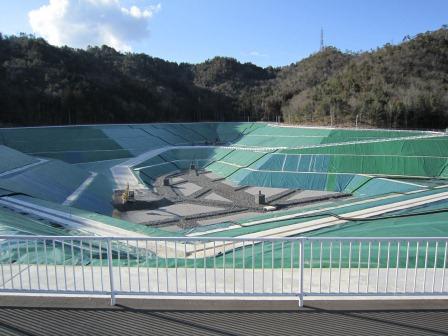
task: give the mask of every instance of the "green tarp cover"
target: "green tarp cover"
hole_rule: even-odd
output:
[[[38,159],[28,155],[26,155],[20,152],[5,146],[0,145],[0,173],[2,173],[22,167],[38,162]]]
[[[63,202],[82,185],[85,181],[91,177],[91,173],[85,170],[63,162],[50,160],[50,161],[31,167],[18,174],[11,175],[0,179],[0,188],[46,200],[59,203]],[[79,195],[73,203],[90,210],[110,214],[112,210],[111,201],[113,186],[105,177],[99,174],[92,181]]]

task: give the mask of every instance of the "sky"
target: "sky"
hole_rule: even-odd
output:
[[[340,0],[336,1],[326,0],[0,0],[0,31],[4,34],[32,33],[45,39],[55,45],[66,45],[78,48],[85,48],[89,45],[107,44],[123,52],[141,52],[170,61],[196,63],[218,56],[234,57],[242,62],[251,62],[261,66],[284,66],[304,58],[319,50],[321,28],[324,33],[324,43],[343,50],[360,51],[370,50],[388,43],[400,43],[406,35],[414,36],[419,33],[437,29],[448,22],[448,0]]]

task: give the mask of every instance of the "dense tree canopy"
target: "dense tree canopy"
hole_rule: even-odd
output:
[[[172,63],[143,54],[120,53],[106,46],[89,48],[85,50],[51,46],[45,40],[31,36],[0,36],[0,123],[4,125],[17,125],[148,122],[157,121],[235,120],[272,120],[281,115],[284,121],[293,123],[331,125],[352,125],[411,128],[446,128],[448,121],[448,28],[444,27],[437,31],[420,34],[413,38],[406,38],[400,45],[387,45],[372,51],[360,53],[344,53],[331,46],[294,64],[279,68],[262,68],[250,63],[243,64],[232,58],[218,57],[199,64]]]
[[[346,63],[324,81],[308,87],[283,104],[282,112],[285,118],[291,118],[294,122],[321,123],[348,124],[358,123],[370,126],[416,128],[437,128],[446,127],[448,123],[448,29],[443,29],[431,33],[421,34],[396,46],[388,45],[371,52],[362,53],[346,59]]]

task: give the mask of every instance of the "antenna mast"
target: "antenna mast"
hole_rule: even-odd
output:
[[[321,28],[320,41],[320,51],[323,51],[324,49],[324,35],[323,28]]]

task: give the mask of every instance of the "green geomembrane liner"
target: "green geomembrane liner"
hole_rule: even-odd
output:
[[[311,219],[300,217],[282,221],[278,220],[251,226],[251,221],[314,209],[321,209],[319,216],[343,215],[349,212],[445,192],[445,180],[448,176],[448,136],[442,133],[411,131],[287,127],[265,123],[205,123],[171,123],[128,125],[104,125],[0,129],[0,197],[8,196],[60,211],[95,220],[111,226],[150,236],[181,236],[187,232],[174,233],[112,218],[111,196],[117,185],[114,174],[120,174],[123,170],[114,171],[113,166],[136,162],[131,168],[136,176],[151,188],[158,177],[189,168],[191,164],[212,172],[238,185],[341,192],[353,196],[346,200],[277,212],[201,228],[203,234],[212,237],[234,237],[302,224]],[[337,225],[308,232],[307,237],[397,237],[402,235],[417,237],[448,237],[448,215],[443,209],[448,207],[448,202],[442,200],[389,213],[397,217],[363,221],[353,220]],[[282,261],[290,266],[292,253],[295,268],[298,261],[297,249],[286,241],[282,256],[281,247],[267,243],[238,249],[234,255],[227,254],[205,260],[207,266],[214,262],[230,266],[234,257],[237,267],[272,267],[272,256],[277,269]],[[54,223],[0,208],[0,231],[4,234],[65,235],[84,234],[88,231],[69,230]],[[378,262],[378,247],[373,243],[368,259],[368,246],[362,246],[359,260],[359,245],[352,245],[352,259],[348,260],[347,244],[343,245],[341,266],[385,267],[385,255],[389,254],[390,267],[399,259],[399,267],[403,267],[402,255],[404,247],[394,244],[389,248],[382,245]],[[105,251],[95,253],[90,262],[82,252],[82,247],[75,248],[73,256],[59,245],[55,247],[55,262],[80,264],[104,262]],[[439,267],[445,246],[430,246],[428,256],[416,255],[417,247],[410,244],[408,266],[425,264]],[[38,243],[37,252],[27,251],[20,242],[17,253],[6,255],[3,246],[1,258],[20,260],[24,258],[38,259],[43,248],[52,248]],[[337,267],[340,246],[336,244],[331,247],[323,245],[322,267]],[[143,263],[154,267],[155,258],[142,260],[138,250],[131,247],[131,264]],[[305,261],[320,251],[320,246],[305,245]],[[126,263],[117,252],[128,253],[125,245],[115,247],[115,263]],[[343,208],[331,210],[325,208],[346,204]],[[430,213],[415,215],[423,211],[434,211]],[[170,258],[167,262],[172,267],[174,262]],[[365,200],[365,204],[350,204]],[[206,232],[217,228],[213,234]],[[151,158],[150,151],[157,151]],[[164,264],[163,258],[157,262]]]
[[[6,208],[0,208],[0,235],[56,235],[77,234],[75,230],[71,231],[63,227],[47,221],[21,214]]]
[[[441,213],[399,218],[364,221],[353,221],[307,232],[303,236],[314,236],[351,237],[355,236],[366,237],[401,237],[405,231],[407,236],[418,237],[445,237],[448,230],[448,217],[448,212],[439,212]],[[340,202],[324,206],[321,211],[318,206],[305,207],[303,211],[297,210],[268,215],[262,215],[257,217],[236,221],[241,227],[223,231],[206,234],[207,237],[236,237],[277,228],[288,230],[290,225],[295,225],[317,219],[327,217],[333,219],[332,214],[343,216],[348,213],[408,200],[412,200],[412,195],[396,196],[392,198],[372,199],[365,203],[355,204],[356,200]],[[448,208],[448,201],[444,200],[398,211],[389,212],[384,216],[418,213]],[[294,219],[279,220],[280,215],[298,214]],[[269,222],[251,225],[251,221],[271,219]],[[312,210],[316,211],[311,214],[299,215]],[[418,195],[423,196],[428,195],[427,191]]]
[[[15,199],[22,200],[28,202],[54,210],[60,211],[66,214],[71,215],[75,215],[82,218],[94,220],[111,226],[127,230],[137,233],[155,237],[160,236],[167,236],[167,231],[162,230],[148,226],[136,224],[109,216],[104,215],[90,211],[67,206],[61,205],[46,201],[28,197],[26,196],[14,196]],[[170,235],[174,236],[181,235],[171,231]]]
[[[38,163],[39,160],[31,156],[23,154],[23,153],[2,145],[0,145],[0,158],[2,158],[0,161],[0,174],[3,173],[21,168],[24,168],[29,165]]]
[[[412,136],[423,134],[422,132],[402,131],[372,130],[345,130],[327,129],[307,128],[283,127],[269,125],[258,128],[235,143],[240,146],[251,147],[298,147],[315,146],[320,144],[341,143],[345,142],[364,141]]]
[[[91,173],[85,170],[61,161],[50,160],[29,168],[20,173],[6,176],[0,179],[0,188],[9,190],[15,193],[19,193],[34,197],[36,199],[40,199],[62,204],[87,180],[91,178],[91,181],[78,196],[73,198],[70,204],[81,207],[88,210],[110,215],[112,213],[111,198],[113,187],[114,187],[110,180],[99,174],[92,177]]]
[[[132,155],[128,151],[120,146],[117,142],[110,138],[99,128],[87,126],[68,127],[46,127],[28,128],[0,129],[0,134],[2,139],[2,143],[7,146],[28,154],[63,160],[69,163],[74,163],[96,161],[129,157]]]
[[[351,144],[340,144],[321,146],[317,146],[309,148],[287,149],[281,151],[282,153],[293,154],[331,154],[340,155],[344,154],[361,155],[365,154],[374,155],[388,155],[411,156],[423,156],[448,157],[448,150],[445,145],[447,140],[447,136],[437,135],[427,135],[426,137],[422,137],[403,139],[397,138],[392,140],[390,139],[379,140],[372,142],[363,142]]]
[[[311,247],[311,241],[305,242],[305,266],[319,267],[322,262],[322,267],[347,267],[394,268],[397,264],[401,268],[425,267],[442,267],[445,259],[446,247],[442,240],[437,244],[435,240],[428,243],[422,237],[417,248],[417,242],[405,243],[398,240],[387,243],[376,241],[368,243],[355,240],[351,244],[347,241],[338,241],[337,237],[400,237],[406,232],[407,236],[424,237],[446,237],[448,218],[448,201],[443,201],[386,214],[397,218],[363,221],[354,221],[305,233],[305,236],[311,238],[336,237],[333,243],[326,241],[314,241]],[[235,266],[239,268],[245,267],[270,268],[274,259],[274,267],[291,267],[291,259],[294,267],[299,267],[298,242],[268,242],[258,243],[253,247],[249,241],[244,248],[236,245],[235,256],[232,252],[205,259],[206,267],[211,267],[216,262],[218,268],[232,266],[235,258]],[[144,266],[155,267],[156,257],[145,250],[139,250],[123,242],[115,246],[114,264],[128,265],[127,253],[130,252],[130,266]],[[337,209],[325,210],[313,215],[317,218],[325,213],[343,214],[356,210],[411,199],[413,195],[397,195],[391,198],[377,199],[366,199],[367,203],[352,204],[348,201],[337,202],[333,206],[344,206]],[[206,235],[211,238],[215,236],[238,236],[274,227],[283,227],[313,219],[309,217],[304,218],[245,227],[222,234],[217,233]],[[65,251],[65,264],[91,263],[98,265],[106,252],[103,244],[103,254],[98,254],[91,260],[81,255],[81,249],[75,247],[75,255]],[[74,214],[83,217],[103,221],[108,224],[127,229],[131,229],[137,225],[103,216],[87,213],[77,209]],[[181,258],[177,259],[159,257],[159,267],[164,267],[166,262],[169,267],[183,266],[185,261]],[[35,250],[28,256],[23,246],[19,244],[19,251],[12,254],[4,254],[3,258],[18,258],[19,253],[24,258],[36,258]],[[64,255],[61,244],[55,251],[57,263],[63,263]],[[398,217],[398,215],[422,213],[436,210],[446,210],[442,212],[410,217]],[[144,228],[152,236],[167,236],[163,230]],[[268,214],[245,221],[240,219],[241,225],[263,218],[269,218]],[[446,191],[442,190],[421,192],[418,196],[425,196]],[[204,266],[204,259],[197,258],[196,267]],[[233,242],[227,242],[227,250],[233,251]],[[194,267],[194,261],[189,259],[186,267]],[[70,211],[63,207],[52,206],[56,209]],[[304,210],[318,209],[318,206],[311,206]],[[197,243],[198,252],[204,243]],[[37,260],[42,252],[38,249]],[[120,261],[117,254],[120,249]],[[426,243],[428,248],[428,253],[426,253]],[[45,248],[40,244],[39,249]],[[255,259],[251,258],[253,252]]]

